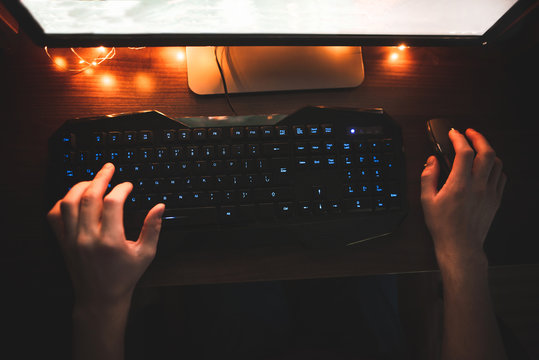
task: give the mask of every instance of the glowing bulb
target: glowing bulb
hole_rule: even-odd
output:
[[[58,57],[54,57],[54,59],[53,60],[56,65],[62,68],[65,68],[67,64],[65,58],[56,56]]]
[[[114,78],[112,76],[108,75],[103,75],[102,80],[102,84],[105,86],[109,86],[113,85],[114,81]]]
[[[402,51],[406,49],[407,47],[406,45],[402,44],[398,46],[398,49]]]
[[[100,46],[99,48],[98,46],[98,50],[100,53],[104,53],[106,49],[105,48],[104,46]]]
[[[185,53],[181,50],[177,52],[176,56],[177,60],[182,61],[185,59]]]
[[[91,65],[94,66],[98,65],[97,64],[96,61],[92,61]]]
[[[395,52],[391,53],[391,54],[389,58],[391,61],[395,61],[399,58],[399,54]]]

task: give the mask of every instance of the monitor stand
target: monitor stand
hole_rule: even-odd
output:
[[[364,74],[361,47],[345,46],[234,46],[232,47],[217,47],[217,56],[222,68],[229,93],[262,92],[357,87],[363,82]],[[188,82],[189,88],[198,95],[223,94],[224,90],[221,77],[215,58],[215,47],[187,47],[186,51]]]

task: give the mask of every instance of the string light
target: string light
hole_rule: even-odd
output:
[[[402,52],[408,48],[409,47],[404,44],[401,44],[392,48],[394,49],[389,55],[388,60],[391,62],[397,62],[401,57],[400,52]]]
[[[106,48],[102,46],[98,47],[97,51],[100,55],[89,60],[80,55],[74,48],[70,48],[71,52],[75,55],[78,60],[79,67],[74,68],[68,66],[65,58],[57,56],[52,56],[49,51],[47,46],[44,47],[45,52],[49,58],[55,65],[63,70],[76,73],[80,73],[97,66],[104,62],[104,61],[112,59],[116,54],[116,50],[113,46],[108,52]]]

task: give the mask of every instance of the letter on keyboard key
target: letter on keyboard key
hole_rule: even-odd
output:
[[[292,192],[290,188],[284,187],[279,188],[258,188],[254,190],[255,201],[278,201],[287,200],[291,198]]]

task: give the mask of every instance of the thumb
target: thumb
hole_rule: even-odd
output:
[[[152,253],[155,253],[157,246],[159,235],[161,229],[162,219],[163,213],[165,209],[165,204],[157,204],[150,210],[145,218],[138,240],[142,248],[146,248],[148,250],[152,250]]]
[[[439,164],[435,156],[431,155],[428,159],[424,169],[421,175],[421,199],[424,200],[432,199],[438,192],[437,188],[440,171]]]

